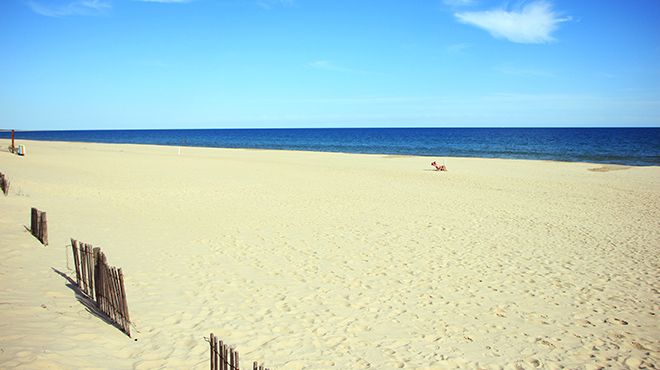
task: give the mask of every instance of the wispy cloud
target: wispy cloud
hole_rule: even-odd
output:
[[[543,43],[554,41],[552,34],[557,28],[559,24],[570,20],[570,17],[561,17],[553,11],[551,3],[542,0],[528,3],[516,9],[511,10],[499,9],[484,11],[476,11],[455,13],[455,17],[461,22],[481,28],[487,31],[494,37],[499,38],[503,38],[516,43],[530,43],[534,44]]]
[[[137,1],[143,2],[160,3],[188,3],[193,1],[195,0],[134,0]]]
[[[268,9],[269,10],[275,7],[281,6],[288,7],[294,5],[295,0],[257,0],[257,5],[264,9]]]
[[[52,17],[63,17],[77,15],[96,15],[101,14],[111,9],[113,4],[108,0],[71,0],[67,1],[50,1],[46,3],[38,1],[28,1],[27,4],[35,13],[45,16]]]
[[[319,60],[311,62],[308,66],[316,69],[329,71],[350,73],[365,74],[371,73],[371,72],[363,70],[345,67],[328,60]]]

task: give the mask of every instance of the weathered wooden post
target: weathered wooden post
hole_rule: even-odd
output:
[[[36,237],[37,237],[37,212],[38,212],[36,208],[32,207],[34,208],[31,208],[31,225],[30,230],[32,235]]]
[[[77,286],[80,287],[81,274],[80,273],[80,261],[78,251],[77,242],[75,239],[71,238],[71,243],[73,254],[76,273],[76,278]]]
[[[15,151],[15,130],[12,129],[11,134],[11,152],[14,153]]]
[[[43,245],[48,245],[48,238],[47,217],[46,213],[39,210],[35,208],[31,208],[31,225],[30,230],[32,235],[40,241]]]
[[[126,334],[130,337],[131,336],[130,329],[130,318],[129,313],[126,296],[124,280],[123,274],[121,268],[118,271],[119,283],[121,292],[121,296],[123,316],[125,326],[125,330]]]
[[[217,357],[215,353],[215,351],[217,347],[217,343],[213,333],[210,333],[209,344],[210,342],[210,370],[216,370],[218,369],[217,364]]]
[[[101,273],[101,268],[100,247],[93,247],[94,264],[94,268],[95,294],[94,298],[100,307],[101,301],[101,291],[103,287],[103,283]]]
[[[82,291],[86,294],[88,294],[88,280],[89,282],[88,275],[88,258],[87,249],[85,244],[81,242],[79,245],[80,247],[81,264],[82,284]]]
[[[92,245],[88,244],[85,244],[88,261],[87,271],[88,273],[88,293],[89,297],[94,298],[94,284],[95,286],[94,277],[94,262],[93,258]]]
[[[9,181],[5,174],[1,173],[0,174],[0,188],[3,192],[6,197],[8,194],[10,182]]]
[[[47,217],[46,212],[41,212],[40,219],[39,238],[43,245],[46,246],[48,245],[48,236]]]

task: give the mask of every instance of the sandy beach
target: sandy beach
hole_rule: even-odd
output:
[[[208,343],[203,339],[212,332],[238,349],[244,369],[257,360],[272,369],[543,369],[658,368],[660,361],[660,168],[540,161],[463,158],[445,158],[449,172],[433,172],[429,162],[442,158],[232,149],[125,145],[25,141],[27,157],[7,153],[8,139],[0,140],[0,170],[12,181],[9,195],[0,197],[0,369],[208,369]],[[93,314],[78,300],[66,277],[75,279],[69,239],[74,238],[102,248],[111,264],[123,268],[133,329],[133,339]],[[44,247],[28,232],[31,206],[48,212],[50,246]]]

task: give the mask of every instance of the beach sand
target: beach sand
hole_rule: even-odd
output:
[[[660,168],[518,160],[445,158],[449,172],[431,171],[430,162],[441,158],[234,149],[182,148],[155,146],[21,141],[27,148],[26,158],[7,153],[8,140],[0,140],[0,170],[12,181],[9,195],[0,199],[0,369],[209,369],[208,343],[204,339],[211,332],[238,349],[244,369],[256,360],[273,369],[473,369],[646,368],[660,366]],[[78,300],[66,277],[75,279],[70,248],[70,237],[101,247],[111,264],[123,268],[129,308],[134,325],[132,339],[91,312]],[[28,232],[31,206],[48,212],[50,246],[44,247]]]

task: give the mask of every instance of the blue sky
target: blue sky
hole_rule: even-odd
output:
[[[151,0],[4,0],[0,2],[0,128],[47,129],[261,127],[437,127],[660,126],[660,1],[656,0],[495,0]]]

